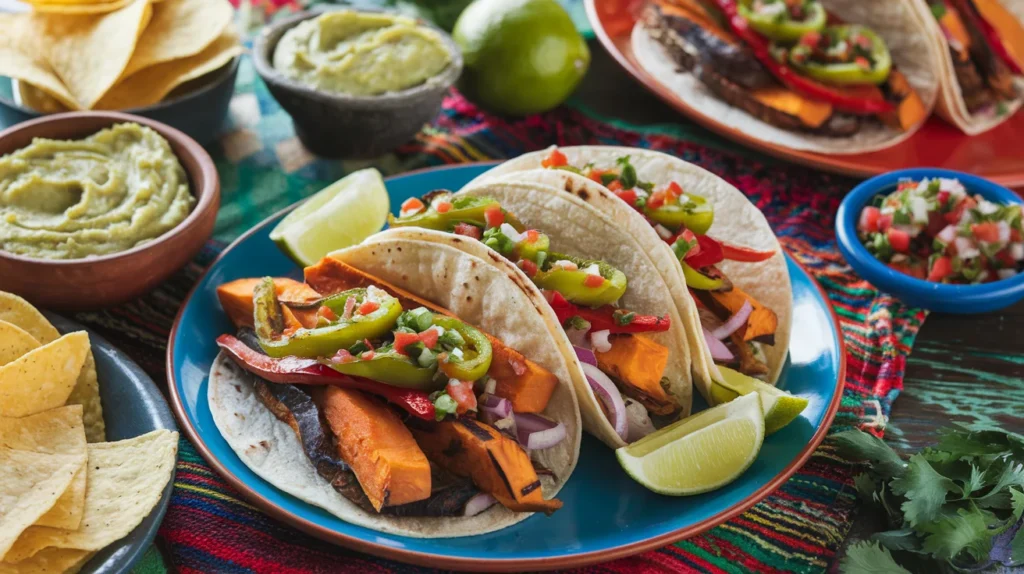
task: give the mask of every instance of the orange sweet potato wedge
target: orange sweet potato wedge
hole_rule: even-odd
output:
[[[740,310],[745,302],[749,301],[753,309],[745,326],[739,329],[743,336],[743,341],[757,341],[769,344],[774,344],[774,335],[778,326],[778,320],[774,311],[765,307],[752,297],[734,284],[732,289],[727,291],[699,291],[703,302],[723,321]]]
[[[529,413],[539,413],[544,411],[558,382],[556,376],[491,335],[485,333],[492,345],[492,362],[488,375],[496,380],[496,395],[511,400],[514,412]],[[306,284],[324,296],[350,289],[375,285],[398,299],[405,310],[423,306],[434,312],[454,317],[450,311],[333,258],[327,257],[315,265],[306,268],[304,273]]]
[[[651,412],[661,415],[673,414],[680,406],[669,396],[661,385],[661,380],[668,358],[668,349],[647,337],[633,334],[613,335],[610,340],[611,348],[608,352],[595,352],[599,369],[622,383],[623,392],[641,403]]]
[[[395,506],[426,499],[431,495],[431,474],[429,462],[410,432],[395,413],[384,403],[359,391],[325,385],[316,396],[324,416],[336,439],[338,454],[353,470],[365,494],[378,512],[385,506]]]
[[[413,429],[413,433],[418,443],[431,461],[457,475],[470,478],[477,487],[493,496],[505,507],[517,512],[543,512],[550,514],[563,505],[558,499],[546,500],[542,496],[541,485],[529,456],[518,443],[489,425],[470,418],[463,418],[440,422],[429,430]]]
[[[222,307],[234,325],[239,328],[253,326],[253,291],[262,278],[248,278],[237,280],[218,286],[216,292]],[[307,313],[290,309],[286,305],[293,304],[306,304],[320,299],[321,295],[304,283],[288,278],[274,278],[275,289],[278,299],[283,305],[286,329],[302,327],[310,320]]]

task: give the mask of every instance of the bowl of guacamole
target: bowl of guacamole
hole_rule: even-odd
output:
[[[255,41],[253,53],[256,70],[265,81],[272,95],[291,116],[300,139],[311,152],[328,157],[361,158],[374,157],[393,150],[410,139],[439,113],[443,96],[462,72],[462,55],[448,34],[428,23],[390,12],[342,9],[303,12],[266,28]]]
[[[181,132],[154,120],[116,112],[75,112],[45,116],[0,132],[0,290],[16,293],[44,307],[69,310],[94,309],[119,303],[141,295],[185,265],[210,236],[219,203],[219,182],[214,162],[199,144]]]

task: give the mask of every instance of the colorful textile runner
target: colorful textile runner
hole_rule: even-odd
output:
[[[784,245],[822,283],[840,317],[847,347],[847,382],[832,434],[886,414],[901,388],[905,359],[925,315],[882,295],[852,273],[837,251],[832,226],[839,200],[854,182],[803,168],[763,160],[687,140],[685,133],[612,125],[571,106],[523,120],[509,120],[485,114],[453,91],[435,123],[394,154],[372,162],[325,161],[311,156],[296,141],[289,117],[276,105],[246,59],[242,66],[227,133],[212,151],[222,179],[222,204],[214,240],[189,266],[147,296],[112,310],[77,314],[76,319],[91,326],[138,361],[156,381],[166,384],[165,357],[167,338],[174,316],[188,291],[225,243],[272,213],[307,196],[344,174],[371,163],[389,175],[433,165],[511,157],[551,145],[614,144],[656,149],[703,166],[739,187],[766,215]],[[854,468],[837,456],[828,439],[792,479],[751,510],[701,536],[646,553],[584,570],[590,572],[824,572],[829,566],[849,528],[856,502],[852,479]],[[285,572],[418,572],[427,570],[363,555],[324,543],[268,517],[244,501],[213,472],[183,438],[172,500],[157,542],[176,570],[184,573]],[[159,560],[146,560],[140,569],[149,572],[162,570]]]

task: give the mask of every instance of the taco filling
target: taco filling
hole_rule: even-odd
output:
[[[554,375],[489,335],[429,303],[336,260],[327,258],[306,270],[307,284],[284,278],[242,279],[218,287],[218,298],[240,332],[220,336],[216,342],[227,357],[254,378],[255,396],[274,416],[292,429],[319,475],[346,498],[369,513],[396,516],[473,516],[498,503],[513,511],[552,513],[562,505],[557,499],[546,500],[530,452],[551,448],[566,439],[565,426],[542,415],[558,382]]]
[[[852,136],[871,123],[881,123],[901,133],[922,123],[929,113],[921,97],[896,68],[886,42],[867,26],[841,23],[816,0],[654,0],[645,9],[641,24],[682,70],[690,72],[717,97],[767,123],[786,130],[836,137]]]
[[[1000,116],[1005,115],[1007,103],[1020,97],[1020,89],[1015,83],[1015,77],[1021,76],[1024,65],[1024,27],[995,0],[940,0],[930,2],[929,6],[946,40],[963,101],[970,114],[990,112]]]
[[[478,240],[516,265],[540,289],[572,344],[591,388],[599,400],[602,413],[623,441],[632,442],[677,419],[683,408],[667,390],[663,375],[669,359],[669,349],[644,334],[669,331],[670,317],[647,315],[620,307],[619,302],[627,290],[628,279],[623,272],[604,261],[585,259],[557,251],[550,236],[535,229],[527,229],[495,199],[484,196],[464,196],[436,191],[423,199],[412,199],[403,204],[400,217],[388,220],[392,227],[413,226],[448,232]]]
[[[775,251],[762,251],[732,244],[709,236],[715,217],[713,208],[706,198],[685,190],[675,181],[655,183],[639,179],[628,155],[617,158],[614,167],[599,169],[591,164],[579,166],[569,165],[566,155],[554,148],[542,161],[543,168],[565,170],[582,175],[603,185],[645,218],[663,241],[670,245],[682,268],[687,286],[699,309],[704,339],[716,364],[728,366],[748,375],[765,378],[770,372],[760,345],[774,345],[778,319],[775,312],[762,304],[731,281],[716,265],[725,260],[754,264],[767,260],[775,255]]]

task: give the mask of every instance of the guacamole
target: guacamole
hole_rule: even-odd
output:
[[[17,255],[47,259],[76,259],[122,252],[162,235],[185,220],[195,204],[185,171],[165,139],[152,129],[133,123],[122,123],[80,140],[54,140],[38,138],[26,147],[0,158],[0,249]]]
[[[273,67],[288,77],[322,91],[360,96],[371,96],[408,89],[420,85],[446,68],[451,60],[451,55],[440,34],[432,29],[419,25],[411,18],[382,13],[366,13],[345,10],[326,13],[318,17],[301,22],[286,32],[278,43],[273,56]]]

